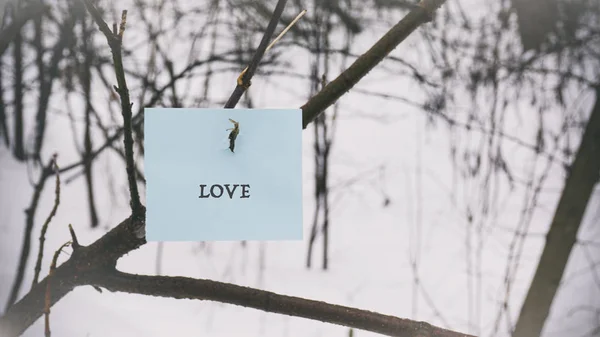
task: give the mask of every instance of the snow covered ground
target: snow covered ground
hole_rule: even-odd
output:
[[[305,269],[307,242],[249,242],[245,248],[239,242],[187,243],[164,243],[162,274],[212,279],[419,320],[460,331],[490,335],[504,294],[504,275],[509,247],[525,199],[524,186],[518,185],[510,192],[505,180],[498,179],[498,213],[495,220],[485,223],[481,236],[477,236],[476,224],[469,227],[464,211],[466,199],[476,206],[482,187],[455,178],[449,154],[449,136],[444,127],[427,128],[425,114],[400,103],[351,92],[340,100],[340,120],[332,156],[331,181],[333,211],[330,230],[330,270],[320,270],[321,240],[317,240],[312,270]],[[90,287],[80,287],[64,298],[51,310],[51,329],[54,336],[181,336],[262,336],[347,336],[347,328],[304,319],[288,317],[225,304],[96,291]],[[42,275],[47,273],[52,252],[69,239],[68,224],[72,224],[82,244],[91,243],[128,215],[128,198],[125,171],[121,159],[107,152],[100,156],[94,167],[100,229],[90,230],[85,186],[82,178],[62,187],[60,206],[47,234]],[[582,336],[600,323],[596,312],[600,297],[599,244],[575,247],[563,283],[553,307],[552,318],[546,329],[546,336]],[[4,306],[13,281],[25,223],[25,213],[32,191],[27,167],[14,161],[3,147],[0,152],[0,305]],[[563,182],[562,170],[554,168],[542,192],[528,231],[518,273],[510,297],[510,322],[514,322],[534,271]],[[296,80],[275,83],[255,77],[251,89],[257,106],[294,108],[304,103],[307,84]],[[51,119],[45,150],[46,156],[58,150],[60,166],[77,160],[68,119],[62,114]],[[305,239],[310,229],[314,206],[313,193],[312,131],[310,127],[304,131],[304,211]],[[155,274],[157,243],[150,243],[120,259],[118,269],[132,273]],[[398,77],[377,69],[358,84],[358,88],[398,95],[411,95],[411,89]],[[45,186],[36,217],[31,253],[21,297],[31,284],[40,228],[54,201],[53,182]],[[600,242],[599,211],[600,199],[596,190],[580,233],[580,238]],[[507,141],[507,157],[517,176],[524,178],[531,153]],[[474,261],[480,237],[482,241],[480,294],[468,274],[467,255]],[[533,140],[535,117],[526,117],[507,131],[527,141]],[[225,97],[233,87],[235,76],[221,76],[211,91]],[[417,298],[410,257],[420,240]],[[23,336],[30,337],[43,335],[43,319],[39,319]],[[364,50],[376,36],[360,37],[355,50]],[[502,319],[498,336],[506,336],[507,322]],[[394,53],[400,55],[408,50],[402,44]],[[388,208],[383,206],[385,194],[392,200]],[[371,333],[355,331],[355,336],[375,336]],[[473,246],[470,252],[465,245],[470,236]],[[422,167],[420,191],[417,167]],[[480,329],[469,326],[469,317]],[[595,267],[590,271],[590,255]],[[586,98],[587,107],[594,97]]]

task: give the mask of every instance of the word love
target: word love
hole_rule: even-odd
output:
[[[210,198],[208,197],[217,198],[221,198],[226,191],[230,199],[233,199],[234,194],[237,188],[241,186],[240,198],[250,198],[249,192],[250,184],[228,184],[222,185],[218,184],[214,184],[208,189],[206,184],[200,184],[200,194],[199,198]],[[209,189],[209,193],[205,192]]]

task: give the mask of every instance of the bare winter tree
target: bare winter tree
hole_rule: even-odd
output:
[[[306,266],[311,267],[317,242],[322,247],[321,268],[329,269],[332,190],[330,161],[337,127],[338,101],[347,91],[400,102],[425,111],[431,128],[443,124],[450,134],[449,149],[458,183],[451,188],[457,211],[464,216],[468,333],[483,335],[482,313],[484,308],[487,235],[501,226],[495,221],[502,207],[499,197],[503,185],[524,191],[523,205],[508,243],[502,290],[490,335],[501,334],[503,327],[514,336],[541,336],[573,249],[589,240],[577,236],[600,171],[600,63],[600,4],[594,0],[484,0],[477,7],[470,1],[423,0],[417,4],[403,0],[349,1],[246,1],[209,1],[184,8],[176,1],[133,1],[132,11],[142,20],[129,21],[119,8],[110,8],[95,0],[52,2],[29,0],[6,4],[0,37],[0,146],[8,147],[14,159],[29,165],[34,192],[27,208],[19,261],[0,325],[0,333],[16,337],[45,314],[47,336],[50,332],[50,308],[76,287],[88,285],[101,289],[154,296],[215,301],[332,323],[365,330],[396,336],[457,336],[461,334],[425,323],[204,279],[129,274],[115,269],[118,259],[147,243],[144,237],[144,208],[141,196],[145,181],[142,162],[144,151],[143,108],[149,106],[254,107],[253,96],[248,90],[253,75],[298,77],[306,80],[310,94],[303,108],[303,128],[314,128],[314,189],[315,207],[308,240]],[[60,203],[60,186],[81,177],[85,184],[90,227],[99,228],[103,215],[97,211],[97,157],[109,151],[117,155],[125,166],[131,215],[87,247],[78,241],[74,229],[70,228],[72,256],[57,267],[60,249],[54,254],[47,278],[40,277],[45,235]],[[511,308],[532,221],[550,172],[559,167],[565,179],[536,270],[522,306]],[[423,230],[421,218],[423,213],[421,148],[416,147],[414,192],[416,215],[411,229],[410,268],[413,290],[413,315],[417,312],[421,297],[439,320],[449,327],[424,285],[420,271]],[[375,66],[407,79],[426,94],[422,103],[407,95],[383,94],[353,87]],[[49,124],[57,114],[69,118],[80,160],[62,165],[56,156],[43,157]],[[355,38],[373,22],[394,27],[362,55],[352,54],[350,47]],[[264,54],[278,23],[286,26],[302,8],[310,11],[287,35],[292,37]],[[297,47],[309,52],[310,74],[301,75],[281,55]],[[249,66],[230,95],[216,91],[216,73],[237,73]],[[535,124],[535,138],[527,140],[516,136],[506,122],[512,118]],[[387,55],[410,34],[419,38],[410,48],[419,61]],[[45,186],[54,186],[54,205],[48,216],[37,211]],[[507,144],[531,151],[526,163],[512,161]],[[24,281],[30,255],[36,257],[32,288],[25,289]],[[580,92],[595,95],[593,105],[582,108],[578,103]],[[338,72],[332,65],[336,56],[355,62]],[[44,219],[39,240],[32,229]],[[233,47],[218,48],[222,40],[234,40]],[[156,274],[161,275],[161,253],[159,245]],[[51,106],[57,99],[66,102],[59,110]],[[123,43],[123,37],[135,34],[136,41]],[[40,242],[38,253],[31,250],[34,239]],[[77,101],[84,109],[73,109],[72,102]]]
[[[115,269],[118,258],[145,244],[145,209],[141,201],[138,184],[141,177],[134,154],[137,148],[142,153],[140,123],[143,118],[143,111],[133,112],[133,102],[125,75],[137,76],[125,67],[126,50],[122,42],[127,26],[127,11],[123,11],[119,25],[109,26],[103,18],[103,13],[89,0],[82,2],[67,2],[65,20],[59,22],[57,16],[34,18],[37,29],[32,44],[38,53],[44,53],[43,36],[39,20],[51,20],[64,30],[60,35],[65,41],[58,41],[49,67],[40,55],[37,61],[41,100],[49,99],[52,82],[57,78],[57,69],[65,49],[70,53],[80,53],[67,60],[64,70],[71,75],[64,78],[66,89],[75,89],[75,75],[86,99],[85,128],[81,162],[58,169],[55,156],[46,165],[40,157],[40,150],[43,143],[47,101],[40,102],[33,150],[31,154],[25,151],[22,119],[15,118],[14,156],[21,161],[31,158],[42,168],[28,216],[28,228],[36,208],[37,199],[46,181],[51,176],[56,176],[56,193],[55,210],[60,201],[59,175],[80,166],[87,181],[91,201],[93,197],[91,162],[100,150],[114,146],[114,142],[122,136],[124,150],[114,149],[122,155],[126,168],[130,196],[131,216],[93,243],[86,246],[79,242],[74,230],[70,227],[71,241],[55,252],[49,275],[37,283],[36,278],[30,291],[22,298],[15,302],[23,276],[17,277],[6,311],[0,319],[0,331],[7,336],[17,336],[44,314],[46,318],[46,335],[50,335],[49,320],[50,307],[76,287],[86,285],[117,291],[167,297],[212,300],[246,306],[267,311],[314,319],[395,336],[461,336],[465,335],[427,324],[365,311],[213,281],[178,277],[133,275]],[[326,85],[302,106],[304,127],[306,127],[363,77],[403,40],[422,24],[431,20],[434,13],[444,2],[431,0],[421,2],[403,19],[339,76]],[[111,91],[110,99],[118,101],[123,124],[112,134],[106,130],[106,143],[96,151],[91,143],[90,131],[95,109],[90,103],[91,71],[110,64],[117,81],[115,86],[104,83]],[[225,105],[226,108],[234,108],[248,87],[270,41],[286,4],[286,0],[279,0],[261,41],[248,63],[248,67]],[[31,89],[23,87],[22,49],[25,41],[18,28],[2,31],[2,39],[7,38],[13,46],[15,76],[12,106],[16,117],[23,112],[23,99]],[[175,74],[171,62],[162,54],[170,81],[168,86],[156,87],[152,78],[143,77],[143,91],[153,92],[155,97],[148,102],[142,99],[140,106],[156,105],[164,91],[170,91],[170,105],[181,106],[182,100],[173,82],[186,74]],[[110,48],[110,56],[93,60],[89,37],[94,26],[98,26]],[[57,257],[67,244],[72,248],[71,258],[57,267]],[[150,69],[155,69],[155,63],[161,48],[156,45],[152,53]],[[20,25],[19,15],[13,14],[12,25]],[[51,213],[42,232],[40,243],[52,217]],[[26,246],[21,260],[26,261],[30,249]],[[21,13],[20,4],[12,7],[12,13]],[[32,231],[28,230],[24,246],[28,244]],[[97,225],[97,217],[92,215],[92,226]],[[243,60],[242,52],[238,50],[237,56]],[[97,76],[104,80],[101,70]],[[213,56],[222,60],[225,56]],[[44,4],[31,2],[40,7]]]

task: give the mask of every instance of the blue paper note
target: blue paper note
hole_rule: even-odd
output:
[[[175,108],[146,108],[144,125],[145,139],[145,161],[144,165],[147,186],[146,237],[149,241],[271,240],[302,240],[302,115],[300,109],[197,109]],[[239,133],[235,139],[234,153],[230,149],[229,130],[235,126],[229,119],[239,122]]]

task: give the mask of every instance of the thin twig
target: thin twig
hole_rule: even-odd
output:
[[[93,6],[89,0],[82,0],[86,7],[105,36],[111,49],[118,86],[114,88],[118,93],[121,99],[121,105],[124,122],[124,143],[126,159],[126,167],[128,179],[131,200],[130,202],[132,213],[136,218],[141,219],[142,208],[136,179],[133,149],[132,118],[132,104],[130,101],[129,92],[127,87],[122,58],[122,42],[123,36],[126,26],[127,10],[122,11],[121,22],[117,33],[115,24],[113,33],[108,26],[97,9]]]
[[[152,106],[158,102],[162,97],[163,93],[172,86],[175,81],[185,77],[187,75],[194,69],[199,66],[213,62],[220,61],[226,61],[224,56],[229,54],[229,52],[224,54],[211,56],[204,60],[198,60],[189,65],[173,78],[170,82],[159,88],[156,88],[155,92],[149,101],[142,106]],[[93,151],[87,159],[82,159],[74,163],[62,166],[59,171],[62,174],[84,165],[86,164],[86,160],[93,160],[106,149],[113,148],[113,143],[120,138],[124,130],[123,126],[118,128],[110,136],[106,137],[105,143]],[[143,124],[144,118],[143,107],[141,107],[136,115],[132,117],[132,127],[138,127]]]
[[[307,10],[302,10],[284,29],[267,47],[265,51],[265,53],[269,51],[288,31],[292,28],[294,24],[306,14]]]
[[[117,38],[110,29],[109,27],[103,19],[101,14],[94,6],[89,0],[82,0],[84,4],[101,31],[107,39],[110,46],[115,43],[115,39]]]
[[[48,165],[41,169],[40,176],[34,188],[34,192],[29,207],[25,210],[26,216],[25,227],[23,235],[23,242],[21,246],[21,250],[19,262],[16,273],[15,278],[6,306],[7,309],[15,302],[22,285],[27,262],[30,253],[31,245],[31,238],[36,213],[40,197],[45,184],[48,178],[52,173],[52,159]]]
[[[80,248],[81,247],[79,243],[75,232],[71,224],[70,223],[68,227],[72,240],[71,239],[72,244],[71,244],[74,251]]]
[[[35,119],[35,132],[33,156],[37,161],[40,157],[40,154],[42,150],[44,137],[46,132],[48,108],[51,94],[53,93],[53,88],[61,74],[59,64],[63,59],[63,52],[72,42],[75,37],[73,31],[75,24],[75,20],[71,18],[67,18],[64,23],[60,25],[58,39],[51,51],[50,61],[47,66],[43,65],[43,55],[40,55],[39,68],[40,85],[39,90],[39,95],[37,111]],[[43,49],[41,42],[38,48],[38,54],[46,54],[49,53]]]
[[[49,319],[51,303],[51,291],[50,282],[46,282],[46,288],[44,302],[45,327],[45,337],[49,337],[51,336]],[[52,260],[49,271],[48,278],[52,277],[56,268],[57,260],[59,256],[63,249],[71,244],[70,241],[63,244],[55,253]]]
[[[0,134],[4,141],[4,145],[9,149],[10,144],[7,121],[7,112],[5,106],[5,101],[3,95],[5,91],[5,85],[3,79],[4,79],[3,74],[1,67],[0,68]],[[3,64],[2,56],[0,53],[0,64]]]
[[[277,37],[267,46],[264,53],[268,52],[287,32],[291,29],[296,22],[306,14],[307,10],[302,10],[294,19],[285,27],[283,31],[279,33]],[[242,72],[241,76],[248,70],[247,66]]]
[[[97,228],[99,221],[96,206],[94,190],[93,161],[86,158],[92,153],[92,130],[91,121],[93,113],[91,83],[92,85],[92,59],[93,51],[89,46],[89,42],[91,35],[87,27],[88,26],[84,9],[78,13],[81,28],[82,40],[82,52],[84,56],[82,71],[78,72],[83,89],[85,100],[85,122],[83,140],[83,150],[81,153],[85,163],[83,168],[87,190],[88,203],[91,228]]]
[[[275,29],[287,2],[287,0],[279,0],[276,6],[270,21],[263,36],[258,48],[246,70],[241,77],[242,83],[238,83],[236,87],[225,105],[225,108],[233,108],[236,106],[246,89],[250,86],[251,80],[268,46]]]
[[[43,255],[45,239],[45,236],[51,220],[55,215],[60,202],[60,176],[58,173],[58,166],[56,162],[57,155],[54,154],[51,164],[55,172],[55,198],[54,205],[50,213],[46,219],[42,227],[40,237],[39,239],[40,245],[38,253],[37,260],[34,270],[34,277],[32,283],[32,288],[38,283],[39,275],[41,270],[41,266]]]
[[[14,142],[13,154],[16,160],[24,161],[26,158],[24,143],[24,90],[25,84],[23,80],[23,34],[19,28],[14,37],[13,44],[14,71],[13,92],[13,116],[14,130],[13,134]]]

